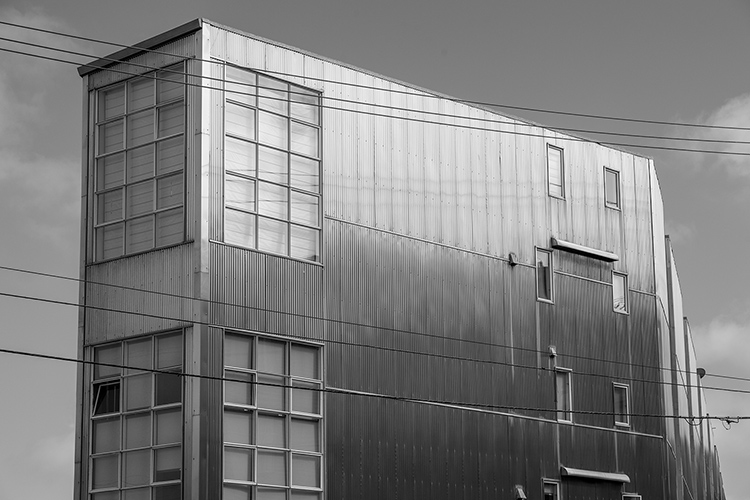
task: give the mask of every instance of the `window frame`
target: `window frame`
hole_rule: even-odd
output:
[[[612,303],[614,313],[629,315],[629,295],[628,274],[612,270]],[[623,301],[624,303],[622,308],[618,308],[615,293],[616,288],[615,283],[615,279],[621,279],[622,283]]]
[[[534,255],[535,255],[534,263],[535,271],[536,293],[537,301],[554,304],[555,295],[554,290],[554,255],[553,250],[539,247],[535,247]],[[539,266],[539,254],[547,255],[549,264],[547,267],[548,280],[546,296],[542,296],[540,286],[540,268],[543,266]]]
[[[613,410],[614,427],[631,428],[630,407],[630,388],[628,384],[613,382],[612,385],[613,390],[612,394]],[[618,390],[624,390],[625,398],[624,397],[625,405],[625,410],[624,414],[619,414],[617,406],[617,394]],[[619,416],[623,416],[623,420],[618,420]]]
[[[642,496],[638,494],[627,493],[623,493],[622,496],[622,500],[642,500]]]
[[[562,200],[565,200],[565,172],[564,149],[561,147],[548,143],[547,144],[546,154],[547,172],[547,180],[548,196],[555,198]],[[554,151],[559,154],[559,172],[560,184],[553,184],[551,178],[550,171],[551,173],[550,162],[550,151]],[[553,187],[557,190],[559,186],[559,194],[553,191]]]
[[[561,367],[555,367],[555,399],[556,405],[555,409],[556,419],[558,422],[573,423],[573,404],[572,369]],[[560,395],[561,395],[560,379],[563,376],[567,382],[567,403],[568,408],[561,407]]]
[[[561,484],[559,480],[555,480],[546,478],[542,478],[542,499],[546,500],[545,498],[547,486],[553,486],[555,490],[554,492],[554,496],[552,500],[561,500]]]
[[[621,193],[620,172],[616,170],[603,166],[604,174],[604,198],[605,206],[612,209],[619,210],[621,209]],[[611,181],[607,179],[612,179],[615,183],[615,201],[610,201],[608,194],[608,188]]]

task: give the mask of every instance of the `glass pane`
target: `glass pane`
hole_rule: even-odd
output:
[[[224,415],[224,442],[242,444],[253,444],[252,421],[253,413],[248,411],[233,411],[225,408]]]
[[[288,119],[283,117],[262,111],[259,112],[258,135],[258,142],[282,149],[288,149]]]
[[[288,188],[264,182],[258,182],[258,209],[260,214],[272,216],[283,219],[287,219],[287,213],[288,204],[287,200],[288,194]]]
[[[148,216],[137,219],[134,219],[126,222],[126,253],[131,253],[148,250],[154,247],[153,223],[154,221],[152,216]]]
[[[551,300],[551,289],[550,254],[544,251],[536,251],[537,269],[536,268],[537,279],[537,295],[539,299]]]
[[[614,399],[615,421],[619,423],[629,423],[627,395],[627,391],[625,387],[615,386],[614,389]]]
[[[136,373],[139,371],[133,368],[143,368],[148,369],[152,368],[151,338],[133,341],[125,343],[125,353],[126,365],[130,368],[126,371],[129,373]]]
[[[156,246],[162,246],[179,243],[183,241],[184,237],[183,210],[181,206],[180,208],[158,213],[156,215]]]
[[[121,153],[108,156],[100,159],[96,161],[97,167],[97,189],[101,190],[116,186],[122,185],[124,181],[124,155]]]
[[[245,107],[228,102],[226,103],[225,118],[225,133],[229,134],[249,140],[255,140],[255,109]]]
[[[286,490],[280,489],[269,488],[265,488],[259,487],[257,490],[257,495],[256,500],[286,500]]]
[[[93,494],[91,496],[91,500],[119,500],[119,491],[107,491],[109,492],[104,492]]]
[[[127,132],[127,144],[129,148],[137,146],[153,140],[154,136],[154,114],[152,109],[137,113],[128,117],[127,120],[128,127]]]
[[[224,447],[224,478],[228,480],[249,481],[253,480],[254,465],[253,460],[253,454],[254,450],[241,448]]]
[[[291,256],[302,259],[314,261],[319,261],[319,236],[320,232],[318,229],[314,229],[292,225],[291,230]]]
[[[226,70],[226,98],[234,101],[241,102],[250,106],[255,106],[256,80],[254,73],[227,65]]]
[[[156,73],[158,102],[161,103],[175,99],[179,99],[183,97],[184,82],[185,76],[181,73],[184,73],[184,65],[181,63],[164,69]]]
[[[135,184],[127,187],[127,217],[132,217],[154,211],[154,204],[153,181],[151,180]]]
[[[617,172],[605,169],[605,200],[606,204],[617,207],[619,204],[619,175]]]
[[[318,124],[319,120],[319,101],[318,96],[303,88],[291,85],[290,87],[291,109],[290,113],[292,117],[301,120],[314,124]]]
[[[228,173],[225,177],[225,202],[227,206],[247,211],[255,212],[255,181],[232,175]]]
[[[228,333],[225,335],[224,350],[224,365],[229,366],[249,369],[253,367],[253,348],[253,337],[241,335],[236,335]]]
[[[118,85],[118,86],[105,90],[99,91],[99,121],[107,120],[116,116],[124,114],[125,90],[124,85]]]
[[[319,351],[317,347],[295,344],[291,344],[291,356],[290,371],[290,375],[315,379],[320,379],[319,372]]]
[[[177,480],[181,479],[182,456],[180,447],[172,447],[170,448],[162,448],[154,450],[154,481],[156,482]]]
[[[286,447],[286,418],[282,416],[259,414],[257,418],[257,444],[261,446],[267,446],[281,448]]]
[[[165,137],[170,135],[179,134],[183,132],[184,105],[182,101],[178,103],[160,108],[158,110],[158,137]]]
[[[125,389],[125,411],[151,407],[151,373],[146,374],[131,376],[124,379]]]
[[[177,174],[157,179],[157,210],[174,206],[179,206],[183,204],[183,180],[181,174]]]
[[[153,488],[153,500],[182,500],[181,489],[181,484],[171,484],[173,485],[157,486]]]
[[[319,487],[321,483],[320,478],[320,457],[315,456],[292,454],[292,484],[296,486]]]
[[[258,370],[261,371],[279,374],[286,374],[286,346],[285,342],[259,338],[258,341]]]
[[[122,365],[121,343],[117,343],[111,345],[96,347],[94,351],[94,359],[95,363]],[[122,369],[118,366],[108,366],[97,364],[94,368],[94,378],[97,379],[119,375]]]
[[[288,99],[287,84],[283,82],[260,75],[258,75],[258,106],[263,109],[268,109],[286,116],[287,113]]]
[[[258,374],[258,399],[257,406],[260,408],[280,410],[285,410],[285,387],[285,379],[281,377]]]
[[[163,405],[181,402],[182,394],[182,377],[178,372],[173,373],[158,373],[155,375],[156,379],[156,392],[155,405]]]
[[[291,155],[291,186],[313,192],[319,192],[319,177],[320,165],[319,161],[301,157],[296,155]]]
[[[125,490],[123,492],[123,500],[151,500],[151,493],[150,488],[146,487],[147,488],[141,488]]]
[[[92,458],[92,489],[98,489],[116,487],[118,486],[118,455],[110,455],[108,456]]]
[[[258,249],[262,250],[287,255],[287,224],[283,222],[267,219],[262,217],[258,219]]]
[[[569,420],[571,419],[570,408],[571,410],[570,391],[570,380],[569,373],[565,372],[556,372],[557,386],[557,409],[561,411],[557,415],[557,419]]]
[[[548,158],[548,174],[549,194],[554,196],[563,197],[562,180],[562,151],[556,148],[550,147],[548,146],[547,150]]]
[[[114,151],[119,150],[123,148],[123,120],[120,119],[115,121],[99,126],[99,149],[98,154],[103,154]]]
[[[92,423],[93,442],[92,449],[92,454],[116,451],[120,450],[120,417],[114,419],[96,420]]]
[[[128,452],[123,454],[123,468],[122,475],[123,487],[148,485],[150,482],[150,450],[139,450],[141,451]]]
[[[314,157],[319,157],[319,152],[318,129],[308,125],[296,122],[292,122],[291,127],[291,151]]]
[[[157,368],[162,369],[167,368],[182,367],[182,338],[181,334],[171,334],[156,337]]]
[[[134,79],[129,82],[129,98],[128,111],[131,112],[137,111],[154,105],[154,80],[151,78],[137,78],[139,79]]]
[[[315,452],[320,452],[319,421],[315,420],[306,420],[293,418],[291,421],[290,444],[291,449]]]
[[[123,253],[123,224],[120,223],[96,229],[96,256],[97,260],[109,259],[121,256]]]
[[[153,177],[154,173],[154,159],[153,144],[131,150],[127,151],[127,181],[130,183]]]
[[[291,194],[291,221],[318,227],[319,223],[318,215],[319,211],[318,203],[319,199],[317,196],[305,194],[300,192],[292,191]]]
[[[157,166],[156,171],[158,175],[183,169],[184,157],[183,137],[179,136],[167,140],[161,141],[157,143]]]
[[[151,416],[150,412],[146,412],[132,415],[125,416],[125,449],[128,449],[151,446]]]
[[[320,500],[320,493],[307,491],[294,491],[294,489],[291,493],[291,500]]]
[[[255,151],[256,145],[252,143],[230,137],[226,137],[225,142],[225,170],[253,177],[256,175],[256,164]]]
[[[252,486],[246,486],[225,484],[223,490],[223,495],[222,500],[252,500]]]
[[[295,379],[292,384],[294,388],[292,391],[292,410],[305,413],[318,414],[320,413],[319,403],[320,399],[320,384],[304,382]]]
[[[236,211],[229,208],[225,210],[224,241],[227,243],[253,248],[255,247],[255,232],[256,216],[242,212]]]
[[[258,177],[267,180],[284,184],[288,183],[288,153],[262,146],[258,146]]]
[[[253,393],[254,384],[253,386],[254,375],[250,373],[245,373],[235,372],[227,370],[225,377],[232,380],[225,381],[225,399],[226,403],[250,406],[254,404]],[[237,382],[230,381],[235,379]]]
[[[613,274],[613,306],[615,311],[622,312],[627,312],[626,285],[626,280],[624,276]]]
[[[94,394],[93,415],[100,415],[119,412],[120,408],[120,384],[118,380],[117,382],[113,382],[94,385]]]
[[[258,483],[274,485],[286,485],[287,477],[285,452],[281,452],[266,450],[257,450],[257,472],[258,476],[257,481]]]
[[[180,443],[182,440],[182,412],[180,408],[156,412],[154,415],[155,421],[155,429],[154,442],[158,445],[165,444]]]
[[[107,192],[97,195],[98,213],[97,223],[99,224],[122,219],[123,217],[123,203],[122,189],[115,189],[117,190]]]

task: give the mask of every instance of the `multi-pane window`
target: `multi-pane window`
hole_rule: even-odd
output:
[[[550,480],[543,480],[543,500],[560,500],[559,489],[560,485],[559,482]]]
[[[630,418],[628,385],[615,383],[613,385],[614,420],[616,426],[621,426],[630,427]]]
[[[96,363],[93,368],[91,416],[89,487],[92,500],[181,500],[183,420],[182,409],[183,342],[181,333],[168,333],[95,347],[93,357]]]
[[[184,64],[177,64],[97,91],[94,187],[94,255],[96,260],[108,259],[178,243],[184,240],[184,139],[185,105]]]
[[[224,348],[225,381],[223,434],[224,448],[223,472],[224,484],[223,500],[322,500],[322,401],[321,352],[316,346],[236,333],[226,333]]]
[[[552,260],[552,251],[537,248],[535,252],[537,287],[537,298],[540,300],[552,302],[553,300],[553,283]]]
[[[556,382],[556,400],[557,420],[572,422],[572,399],[571,376],[571,371],[563,368],[557,368],[555,372]]]
[[[224,242],[312,261],[320,261],[321,204],[320,181],[320,94],[305,88],[247,70],[226,66],[225,114]]]
[[[628,293],[627,276],[624,274],[613,272],[612,277],[613,303],[613,308],[615,312],[627,314],[628,312]]]
[[[560,198],[564,198],[564,160],[563,149],[547,144],[547,162],[548,184],[548,189],[549,195]]]
[[[605,206],[612,208],[620,208],[620,191],[619,172],[604,167]]]

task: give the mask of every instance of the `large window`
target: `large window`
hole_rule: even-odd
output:
[[[178,243],[184,240],[184,122],[185,108],[183,63],[102,89],[97,92],[94,188],[94,254],[96,260],[108,259]]]
[[[182,413],[182,392],[183,342],[181,333],[171,333],[110,344],[94,348],[94,361],[102,364],[93,366],[91,409],[89,486],[92,500],[181,500],[183,420]]]
[[[556,399],[557,419],[561,421],[572,421],[572,398],[571,375],[571,370],[563,368],[557,368],[555,372],[556,382]]]
[[[550,196],[561,198],[564,198],[564,160],[563,149],[547,144],[547,162],[548,184],[548,191]]]
[[[552,251],[544,249],[537,248],[535,252],[537,291],[537,297],[539,300],[553,302],[553,278],[552,255]]]
[[[223,438],[224,444],[223,476],[224,480],[224,500],[322,500],[322,386],[320,349],[315,346],[243,334],[226,333],[224,348],[225,377],[231,381],[225,382]]]
[[[312,261],[320,261],[321,196],[320,191],[320,121],[319,94],[302,87],[249,71],[227,66],[226,71],[225,113],[224,242]]]

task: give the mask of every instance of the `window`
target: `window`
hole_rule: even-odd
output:
[[[563,149],[547,144],[547,162],[548,184],[548,191],[550,196],[561,198],[564,198],[564,160]]]
[[[552,259],[552,251],[538,248],[535,250],[536,259],[537,297],[539,300],[551,302],[553,301],[553,282]]]
[[[633,494],[623,494],[622,499],[623,500],[642,500],[642,496],[641,495]]]
[[[572,401],[571,378],[571,370],[557,367],[555,372],[556,378],[556,398],[557,420],[572,422]]]
[[[159,335],[95,347],[93,357],[95,362],[121,366],[93,365],[90,439],[89,486],[92,500],[115,500],[144,499],[177,500],[181,498],[182,460],[182,376],[183,359],[182,336],[179,332]],[[143,371],[156,369],[163,373]]]
[[[545,479],[543,482],[543,500],[560,500],[559,492],[559,488],[560,486],[559,482]]]
[[[605,167],[604,170],[605,203],[606,206],[612,208],[620,208],[620,195],[619,172],[609,169]]]
[[[627,276],[624,274],[613,272],[612,277],[613,303],[613,308],[615,312],[626,314],[628,313],[628,293]]]
[[[319,94],[299,86],[249,71],[227,66],[226,71],[225,113],[224,242],[312,261],[320,261],[321,204],[320,185],[320,125]]]
[[[236,333],[226,333],[224,341],[225,378],[232,380],[225,382],[223,439],[224,445],[223,475],[224,479],[224,498],[290,499],[322,500],[322,386],[320,349],[316,346]]]
[[[614,422],[616,426],[630,427],[629,395],[628,385],[616,383],[613,383]]]
[[[104,260],[178,243],[184,240],[184,119],[185,109],[183,63],[154,72],[97,91],[94,187],[94,260]]]

